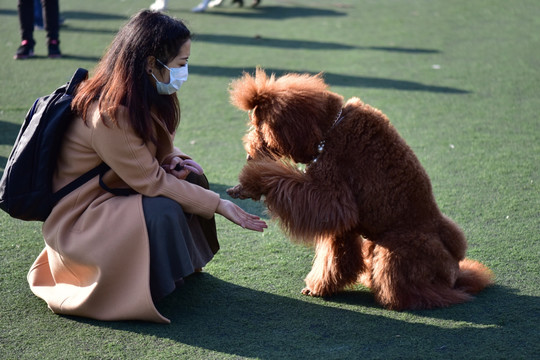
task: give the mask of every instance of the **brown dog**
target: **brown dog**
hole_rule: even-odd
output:
[[[255,77],[247,74],[231,84],[231,102],[239,108],[250,112],[251,131],[243,138],[249,159],[239,175],[239,185],[228,190],[230,197],[259,199],[263,196],[270,213],[279,220],[285,231],[292,237],[315,245],[316,254],[311,272],[306,276],[304,294],[314,296],[329,296],[359,281],[371,289],[380,304],[390,309],[417,309],[441,307],[470,300],[472,295],[492,283],[492,272],[477,261],[465,259],[466,239],[459,227],[439,210],[433,195],[429,178],[415,155],[382,112],[364,103],[359,98],[352,98],[343,105],[343,97],[330,91],[321,76],[290,74],[276,78],[257,68]],[[298,168],[297,163],[307,164],[304,172]]]

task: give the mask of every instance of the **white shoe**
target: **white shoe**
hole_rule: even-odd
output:
[[[167,9],[168,4],[168,0],[155,0],[155,2],[154,3],[150,5],[150,10],[157,11],[163,11]]]
[[[191,10],[193,12],[204,12],[208,7],[208,3],[209,5],[210,0],[203,0],[199,5]]]
[[[208,7],[210,8],[219,7],[223,4],[224,0],[213,0],[209,2]]]

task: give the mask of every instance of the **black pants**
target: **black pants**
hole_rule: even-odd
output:
[[[34,27],[34,0],[18,0],[18,12],[20,24],[21,36],[22,40],[27,40],[32,44],[36,44],[33,37]],[[42,7],[44,12],[44,25],[48,40],[59,40],[59,0],[41,0]]]

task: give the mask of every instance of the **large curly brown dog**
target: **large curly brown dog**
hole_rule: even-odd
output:
[[[292,237],[315,245],[314,265],[305,280],[304,294],[314,296],[329,296],[358,281],[371,289],[380,304],[390,309],[421,309],[447,306],[469,300],[471,296],[491,283],[492,273],[488,268],[476,261],[465,259],[466,239],[459,227],[439,210],[433,195],[429,178],[416,156],[382,112],[353,97],[343,105],[343,97],[330,91],[320,75],[290,74],[277,78],[257,69],[255,77],[247,74],[231,83],[231,101],[238,108],[249,111],[252,130],[243,138],[249,159],[239,175],[239,185],[227,191],[232,197],[259,200],[262,196],[270,212]],[[307,164],[303,171],[298,168],[297,163]]]

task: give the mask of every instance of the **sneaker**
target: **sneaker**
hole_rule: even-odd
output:
[[[196,13],[200,12],[204,12],[208,7],[208,5],[210,0],[203,0],[198,6],[194,7],[191,11]]]
[[[51,58],[59,58],[62,56],[61,53],[59,46],[59,41],[55,39],[53,40],[49,40],[48,45],[48,57]]]
[[[14,59],[26,59],[33,56],[34,54],[34,43],[28,40],[24,40],[21,42],[21,46],[17,49],[15,56],[14,54]]]
[[[150,10],[157,11],[163,11],[167,10],[168,4],[168,0],[155,0],[155,2],[154,3],[150,5]]]
[[[211,8],[218,7],[222,6],[222,5],[224,1],[225,0],[213,0],[209,2],[208,7]]]

